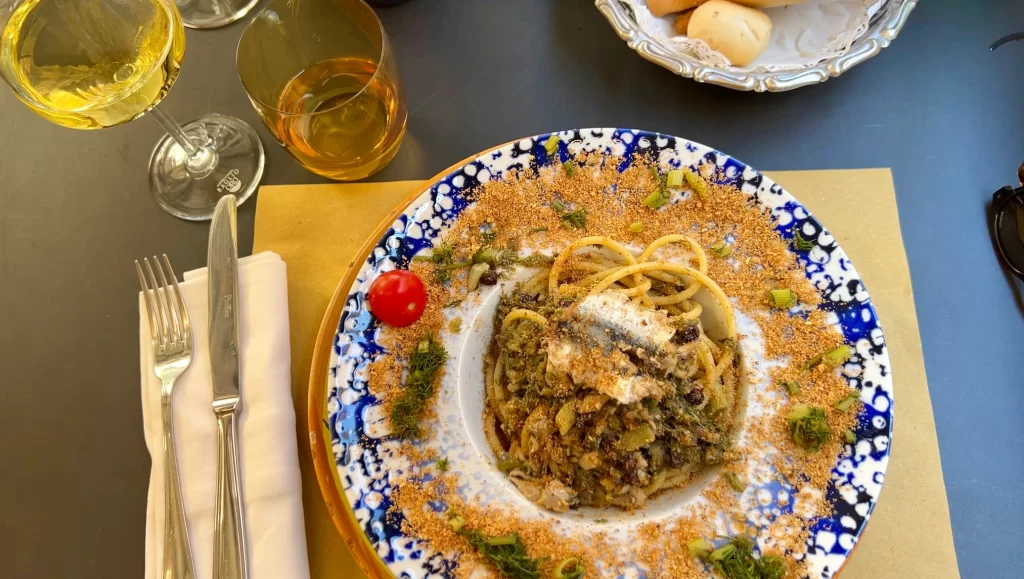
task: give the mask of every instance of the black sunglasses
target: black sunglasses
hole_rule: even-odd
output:
[[[1005,186],[993,194],[993,219],[992,224],[996,245],[1004,262],[1016,277],[1024,281],[1024,162],[1018,169],[1018,176],[1021,186],[1017,187]]]

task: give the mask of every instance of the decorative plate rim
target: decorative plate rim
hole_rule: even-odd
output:
[[[741,91],[770,92],[782,92],[805,86],[822,83],[833,77],[837,77],[857,65],[875,56],[896,39],[919,0],[896,0],[904,2],[897,9],[872,25],[864,35],[856,40],[850,50],[846,54],[825,60],[813,67],[793,71],[761,72],[746,73],[704,65],[695,58],[670,51],[661,43],[642,30],[633,18],[628,15],[617,0],[595,0],[594,5],[605,17],[621,39],[643,58],[686,78],[690,78],[698,82],[713,84]]]
[[[324,430],[328,430],[325,382],[328,378],[333,346],[348,296],[366,260],[396,220],[418,199],[446,177],[473,161],[500,149],[523,141],[564,131],[554,131],[513,139],[481,151],[452,164],[424,181],[392,208],[368,236],[353,258],[346,272],[336,287],[321,322],[315,342],[308,383],[307,408],[307,423],[311,453],[318,485],[332,521],[362,571],[371,579],[389,579],[395,576],[377,552],[359,524],[351,504],[342,492],[338,468],[330,448],[325,441]],[[830,576],[834,579],[841,575],[860,542],[877,504],[878,496],[870,504],[855,542],[840,565]],[[618,128],[574,129],[574,131],[632,131],[651,134],[662,134],[655,131]],[[711,147],[714,152],[725,156],[762,175],[764,173],[725,153]],[[890,406],[888,434],[889,440],[886,456],[891,452],[892,414]],[[804,207],[810,218],[814,215]],[[675,137],[691,143],[687,138]]]
[[[340,482],[337,468],[324,437],[326,410],[324,384],[330,361],[330,351],[347,296],[360,270],[359,265],[368,257],[379,240],[402,213],[435,183],[452,172],[481,156],[514,143],[521,139],[514,139],[466,157],[425,180],[391,209],[362,244],[335,290],[320,325],[314,347],[310,371],[307,401],[307,425],[314,468],[319,487],[332,521],[362,571],[371,579],[390,579],[393,575],[376,552],[356,520],[351,505],[340,491]]]

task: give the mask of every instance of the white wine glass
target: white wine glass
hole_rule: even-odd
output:
[[[396,156],[406,131],[407,121],[407,104],[402,90],[397,60],[386,34],[374,10],[362,0],[271,0],[251,21],[240,37],[236,58],[239,78],[259,116],[276,139],[298,162],[311,171],[330,179],[348,181],[363,179],[381,170]]]
[[[0,0],[0,74],[19,99],[34,112],[55,124],[78,129],[100,129],[124,124],[149,112],[168,132],[156,145],[149,163],[149,184],[154,197],[164,210],[185,220],[208,220],[222,195],[235,195],[240,204],[256,190],[264,170],[264,151],[258,136],[249,125],[234,117],[211,114],[182,126],[157,106],[177,78],[184,54],[185,38],[182,22],[173,0]]]

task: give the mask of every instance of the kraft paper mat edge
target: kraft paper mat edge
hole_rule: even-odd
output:
[[[902,241],[891,172],[887,169],[766,172],[806,205],[834,235],[860,272],[879,314],[894,369],[896,418],[893,446],[886,482],[865,534],[842,575],[842,579],[925,577],[937,579],[959,579],[944,485],[907,260]],[[253,251],[273,250],[287,262],[292,345],[293,393],[298,418],[299,440],[305,440],[306,391],[313,344],[324,311],[336,286],[360,246],[388,211],[422,182],[401,182],[262,187],[258,196]],[[344,576],[359,579],[363,577],[337,533],[320,496],[308,446],[299,445],[311,576],[316,577]],[[871,227],[862,227],[855,216],[871,215]]]

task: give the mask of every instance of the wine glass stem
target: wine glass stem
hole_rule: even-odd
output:
[[[215,150],[202,144],[198,144],[191,139],[172,116],[158,106],[149,111],[153,117],[181,147],[188,156],[185,165],[191,175],[196,178],[201,178],[210,174],[216,167],[218,163],[218,156]]]

